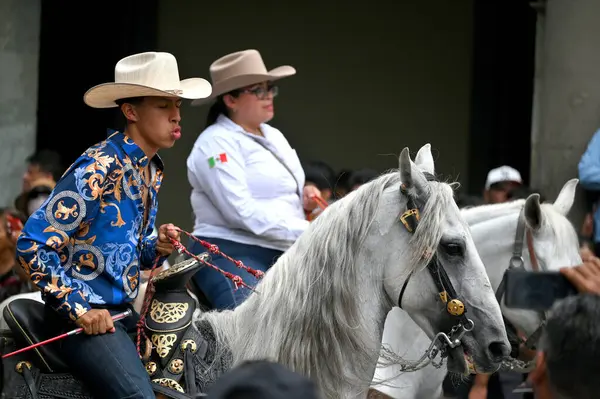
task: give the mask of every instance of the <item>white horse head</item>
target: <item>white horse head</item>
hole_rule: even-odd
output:
[[[430,151],[430,145],[426,144],[418,151],[416,159],[417,165],[413,164],[406,153],[406,158],[401,160],[401,171],[403,182],[412,180],[417,194],[425,204],[420,225],[424,225],[422,233],[425,237],[419,236],[418,228],[411,242],[411,248],[417,255],[430,248],[437,248],[437,258],[449,276],[459,297],[466,305],[468,317],[476,323],[473,332],[463,338],[463,348],[473,359],[477,370],[483,372],[494,371],[498,365],[497,361],[507,354],[505,335],[500,313],[488,278],[469,231],[454,201],[451,187],[446,183],[425,182],[423,171],[434,176],[434,161]],[[404,294],[408,299],[402,301],[402,306],[427,334],[432,339],[438,331],[448,329],[447,313],[439,311],[439,306],[433,302],[440,293],[432,296],[432,290],[436,288],[430,275],[426,270],[421,270],[419,274],[412,277]],[[462,352],[453,351],[449,359],[448,365],[451,370],[467,371]],[[393,280],[394,273],[393,266],[389,266],[388,278],[385,285],[392,298],[397,294],[402,277]],[[389,242],[400,240],[400,236],[392,236],[382,241],[382,246],[389,246]],[[403,234],[404,232],[392,229],[389,234]],[[439,226],[436,231],[428,226]],[[394,265],[389,258],[387,264]],[[391,257],[400,255],[392,252]],[[433,232],[438,235],[430,237]]]
[[[489,253],[493,251],[502,255],[490,260],[486,267],[493,286],[496,291],[510,263],[509,255],[514,251],[517,227],[520,222],[524,229],[521,239],[523,248],[522,254],[523,266],[526,270],[533,271],[537,270],[556,271],[563,267],[573,266],[581,263],[577,234],[572,224],[566,217],[573,204],[578,179],[570,179],[562,188],[555,202],[540,204],[538,194],[532,194],[525,200],[519,200],[505,204],[484,206],[465,210],[463,214],[470,226],[479,251]],[[511,323],[529,337],[541,326],[544,315],[537,312],[507,308],[502,299],[502,309],[505,316]]]

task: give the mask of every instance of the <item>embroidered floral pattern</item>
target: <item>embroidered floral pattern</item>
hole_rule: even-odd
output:
[[[156,176],[148,194],[149,211],[147,224],[143,225],[144,206],[141,191],[144,187],[140,175],[149,162],[141,149],[122,133],[116,132],[106,140],[88,149],[65,173],[46,202],[30,218],[23,229],[17,243],[17,259],[30,278],[42,291],[48,303],[61,313],[74,320],[90,309],[90,304],[103,304],[114,305],[130,302],[137,296],[139,280],[139,269],[150,268],[155,260],[156,237],[151,237],[158,205],[157,195],[162,179],[162,162],[157,155],[152,162]]]

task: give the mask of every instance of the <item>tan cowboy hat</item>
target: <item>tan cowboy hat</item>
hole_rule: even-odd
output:
[[[191,78],[180,81],[176,59],[172,54],[164,52],[144,52],[146,53],[135,54],[122,59],[115,65],[115,82],[100,84],[88,90],[84,95],[84,102],[94,108],[106,108],[117,107],[116,100],[127,98],[148,96],[175,97],[190,99],[200,99],[210,96],[212,89],[210,84],[207,80],[200,78]]]
[[[274,81],[286,77],[294,75],[296,72],[295,68],[288,66],[280,66],[269,71],[267,69],[258,50],[250,49],[229,54],[213,62],[210,67],[210,71],[213,88],[212,94],[205,98],[193,101],[191,105],[202,105],[219,96],[228,92],[248,86],[266,81]]]

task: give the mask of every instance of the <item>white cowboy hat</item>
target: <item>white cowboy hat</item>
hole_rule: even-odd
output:
[[[286,77],[294,75],[296,72],[295,68],[288,66],[280,66],[269,71],[267,69],[258,50],[250,49],[229,54],[213,62],[210,67],[210,71],[213,88],[212,94],[205,98],[193,101],[191,105],[201,105],[225,93],[248,86],[266,81],[274,81]]]
[[[84,95],[84,102],[94,108],[106,108],[117,107],[116,100],[127,98],[148,96],[175,97],[190,99],[197,99],[209,97],[213,89],[207,80],[200,78],[191,78],[180,81],[176,59],[172,54],[164,52],[144,52],[146,53],[135,54],[122,59],[115,65],[115,82],[100,84],[88,90]]]

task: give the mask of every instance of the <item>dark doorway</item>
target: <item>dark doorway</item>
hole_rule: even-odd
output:
[[[99,110],[88,107],[83,101],[83,93],[94,85],[114,80],[114,66],[119,59],[134,53],[156,50],[157,44],[157,20],[158,0],[139,0],[123,1],[107,0],[109,1],[80,2],[42,1],[37,140],[37,149],[48,148],[60,152],[66,167],[71,164],[86,148],[106,137],[107,128],[121,128],[115,124],[117,114],[115,109]]]
[[[473,69],[470,142],[469,147],[469,193],[476,195],[481,194],[488,171],[492,168],[506,164],[514,167],[520,171],[525,182],[529,182],[531,142],[531,122],[535,51],[536,11],[524,0],[510,0],[500,1],[474,0]]]

